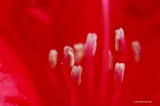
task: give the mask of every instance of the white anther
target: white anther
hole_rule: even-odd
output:
[[[65,46],[64,49],[64,58],[69,66],[70,67],[72,67],[74,64],[74,56],[73,49],[69,46]]]
[[[122,83],[123,80],[125,67],[125,64],[123,63],[116,63],[115,66],[115,79],[117,80],[121,80]]]
[[[79,86],[81,82],[81,81],[82,67],[80,66],[73,66],[71,72],[71,79],[74,84]]]
[[[58,52],[56,50],[52,49],[51,51],[50,49],[49,56],[48,57],[51,68],[55,68],[57,64],[57,60]]]
[[[85,49],[84,44],[80,43],[76,43],[78,44],[74,44],[73,48],[74,50],[75,59],[75,63],[80,63],[82,59],[83,58],[85,53]]]
[[[120,29],[115,30],[115,50],[118,51],[119,51],[120,47],[119,41],[122,39],[124,39],[124,30],[122,28],[118,28]]]
[[[139,62],[140,61],[141,49],[140,43],[137,41],[133,41],[132,43],[132,47],[134,54],[134,58],[136,62]]]
[[[91,42],[93,47],[93,55],[95,55],[97,44],[97,35],[94,33],[88,33],[86,43],[87,44]],[[88,48],[88,45],[87,46]]]

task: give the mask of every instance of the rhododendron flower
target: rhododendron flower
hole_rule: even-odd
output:
[[[160,0],[56,0],[1,0],[0,3],[0,83],[0,106],[134,106],[139,105],[156,106],[160,106],[160,80],[159,76],[160,54],[159,38],[160,20]]]

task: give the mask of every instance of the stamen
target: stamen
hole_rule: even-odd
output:
[[[50,50],[48,59],[49,59],[50,66],[51,68],[55,68],[57,64],[57,60],[58,52],[56,50],[52,49],[53,50]]]
[[[89,44],[91,47],[92,45],[93,49],[92,52],[93,50],[93,55],[95,55],[97,44],[97,35],[94,33],[88,33],[86,43],[88,48]],[[91,45],[90,44],[91,42]]]
[[[70,71],[74,64],[74,58],[73,49],[69,46],[65,46],[64,49],[64,58],[61,64],[62,66],[63,71],[64,79],[66,83],[67,88],[71,91],[72,87],[71,89],[71,85],[70,78],[71,80],[70,75]]]
[[[121,84],[123,81],[125,66],[125,64],[123,63],[116,63],[115,66],[115,81],[116,79],[114,90],[112,99],[111,106],[117,106],[118,102],[119,94],[120,94]]]
[[[120,28],[116,30],[115,33],[115,49],[118,53],[119,51],[120,57],[120,61],[124,63],[126,63],[127,57],[127,46],[124,36],[124,32],[122,28]]]
[[[73,66],[72,70],[71,71],[71,79],[74,84],[74,85],[78,85],[79,86],[81,82],[81,81],[82,67],[80,66]]]
[[[134,58],[136,62],[139,62],[140,60],[141,51],[141,47],[139,41],[133,41],[132,44],[132,48],[134,52]]]
[[[124,72],[125,68],[125,64],[123,63],[116,63],[115,66],[115,79],[116,81],[120,81],[123,82]]]
[[[73,49],[69,46],[65,46],[64,49],[64,60],[65,64],[69,66],[69,67],[73,67],[74,63],[74,58]],[[62,62],[62,64],[63,64],[63,63]]]
[[[72,81],[76,81],[78,85],[82,82],[81,81],[82,67],[80,66],[73,66],[72,70],[71,71],[71,77]]]
[[[77,105],[77,101],[76,88],[75,90],[71,83],[70,73],[70,69],[73,68],[71,67],[76,68],[72,66],[74,66],[74,58],[73,49],[69,46],[65,46],[64,49],[64,58],[62,64],[61,62],[62,65],[64,78],[66,85],[71,95],[71,106],[76,106]]]
[[[94,89],[94,69],[93,64],[94,66],[93,57],[96,51],[97,41],[96,43],[97,37],[98,36],[94,33],[90,33],[87,35],[86,48],[87,63],[88,80],[88,86],[89,84],[88,88],[89,98],[88,102],[90,106],[94,105],[93,101],[94,99],[94,92],[95,94]]]
[[[85,49],[84,44],[80,43],[76,43],[78,44],[74,44],[73,48],[74,50],[75,59],[75,63],[80,64],[83,57],[84,57],[85,53]]]
[[[120,29],[115,30],[115,50],[118,51],[119,51],[121,47],[120,48],[121,44],[120,46],[120,40],[124,39],[124,32],[122,28],[118,28]]]

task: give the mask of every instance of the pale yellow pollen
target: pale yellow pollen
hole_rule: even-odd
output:
[[[117,80],[118,77],[121,76],[121,83],[123,80],[125,67],[125,64],[123,63],[118,63],[118,61],[115,65],[115,79]],[[120,74],[121,74],[121,75],[120,76]]]
[[[120,47],[119,41],[120,39],[124,39],[124,30],[122,28],[118,28],[120,29],[115,30],[115,50],[118,51],[119,51]]]
[[[132,47],[134,54],[134,58],[136,62],[139,62],[140,60],[141,47],[139,41],[133,41],[132,43]]]
[[[50,66],[51,68],[55,68],[57,64],[57,60],[58,52],[56,50],[52,49],[53,50],[50,50],[48,59],[49,59]]]
[[[74,49],[75,63],[80,63],[85,54],[85,49],[84,44],[80,43],[76,43],[78,44],[74,44],[73,49]]]
[[[81,81],[82,67],[80,66],[73,66],[71,72],[71,79],[74,84],[79,86],[81,82]]]
[[[74,56],[73,49],[69,46],[65,46],[64,49],[64,57],[67,61],[69,66],[72,67],[74,64]]]
[[[92,47],[93,45],[93,54],[94,56],[96,51],[97,45],[97,35],[94,33],[88,33],[86,43],[87,44],[87,43],[92,42],[93,43]],[[86,46],[87,46],[87,45],[86,45]]]

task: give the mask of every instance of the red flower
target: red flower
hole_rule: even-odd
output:
[[[159,67],[160,63],[158,60],[160,59],[159,38],[160,21],[159,20],[160,4],[159,0],[129,0],[110,0],[109,9],[109,23],[106,24],[109,26],[108,32],[109,36],[109,47],[111,55],[110,60],[103,58],[105,52],[107,58],[109,50],[106,50],[104,39],[105,22],[104,13],[102,9],[102,5],[100,0],[80,0],[76,1],[70,0],[8,0],[2,0],[0,3],[0,36],[0,61],[1,65],[0,80],[0,105],[5,106],[44,106],[61,105],[63,106],[76,105],[80,106],[89,105],[95,106],[100,105],[133,106],[137,104],[145,104],[151,106],[158,106],[159,104],[160,89],[159,82]],[[74,57],[76,54],[76,50],[84,50],[83,54],[79,57],[76,57],[77,61],[82,55],[83,59],[74,64],[74,69],[72,65],[68,67],[67,63],[71,62],[72,55],[68,54],[66,59],[63,53],[63,49],[65,46],[69,46],[73,48]],[[48,59],[49,52],[52,48],[58,51],[58,52],[56,65],[51,68]],[[87,41],[87,43],[84,47],[80,44],[81,49],[75,49],[75,44],[79,43],[85,44],[88,33],[97,35],[97,43]],[[115,48],[115,30],[121,27],[124,29],[124,37],[119,37],[117,41],[118,47],[116,52]],[[109,64],[104,62],[105,61],[110,63],[110,70],[107,68],[103,78],[102,70]],[[124,77],[123,74],[121,63],[125,64]],[[123,36],[123,32],[120,28],[117,33]],[[93,57],[95,47],[96,44],[96,51]],[[118,64],[115,69],[114,67],[116,63]]]

